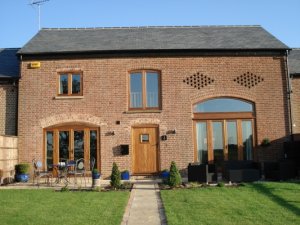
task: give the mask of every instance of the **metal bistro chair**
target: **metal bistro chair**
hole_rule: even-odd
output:
[[[72,160],[68,162],[68,166],[73,167],[74,167],[73,169],[69,169],[68,172],[68,177],[73,176],[75,181],[74,182],[76,185],[77,183],[77,177],[81,176],[82,178],[83,176],[85,183],[85,187],[86,185],[86,172],[84,163],[84,159],[82,158],[81,158],[75,161],[75,166],[72,165],[70,164],[74,162]],[[81,182],[82,184],[82,181]]]
[[[49,185],[52,186],[52,173],[53,172],[49,171],[42,170],[43,166],[41,161],[38,161],[34,159],[32,161],[34,170],[33,173],[33,183],[34,185],[36,179],[38,187],[40,184],[40,179],[43,178],[47,178],[47,184],[51,184]]]

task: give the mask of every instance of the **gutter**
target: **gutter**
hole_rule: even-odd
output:
[[[290,140],[293,141],[294,141],[293,132],[293,123],[292,106],[291,99],[292,89],[291,80],[289,72],[289,65],[288,56],[290,52],[290,50],[286,50],[286,58],[285,62],[286,70],[287,88],[287,94],[288,112],[288,116],[290,123],[289,122],[290,132]]]

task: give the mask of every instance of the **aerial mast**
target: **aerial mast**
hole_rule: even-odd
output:
[[[41,9],[40,11],[41,5],[42,5],[50,0],[31,0],[31,1],[30,5],[34,7],[37,7],[38,9],[38,28],[40,31],[41,27],[41,21],[39,20],[41,20],[40,16],[41,18]]]

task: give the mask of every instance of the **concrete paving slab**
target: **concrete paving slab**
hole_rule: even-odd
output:
[[[131,194],[125,213],[123,217],[122,225],[166,225],[166,219],[162,204],[161,202],[160,193],[156,182],[138,182],[134,184]]]

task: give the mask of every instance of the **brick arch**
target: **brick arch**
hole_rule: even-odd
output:
[[[193,114],[193,106],[198,103],[203,102],[210,99],[221,98],[235,98],[233,99],[243,100],[252,103],[252,104],[254,108],[254,114],[256,111],[256,104],[255,99],[253,96],[249,95],[243,95],[243,96],[239,94],[234,94],[230,93],[226,94],[222,93],[223,94],[217,93],[208,93],[203,95],[198,98],[196,98],[191,100],[191,111]]]
[[[76,123],[92,125],[97,126],[101,126],[106,125],[101,118],[87,114],[69,113],[65,113],[67,114],[61,114],[55,115],[41,119],[40,122],[41,127],[44,128],[45,128],[58,125],[61,124],[67,124]]]

